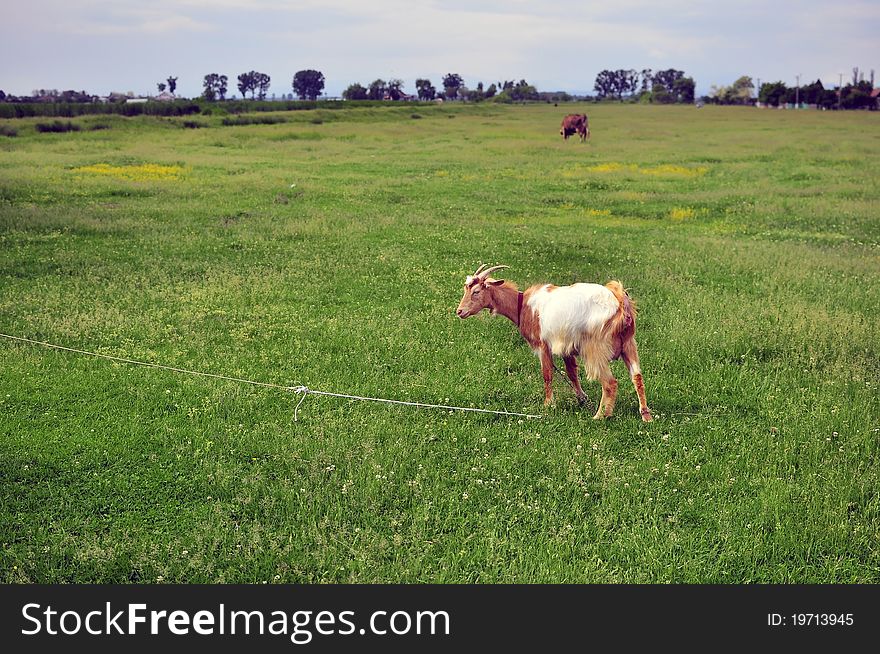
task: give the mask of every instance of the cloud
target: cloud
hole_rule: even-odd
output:
[[[159,35],[180,32],[204,32],[213,31],[218,28],[210,23],[198,21],[188,16],[180,15],[130,15],[118,17],[116,21],[103,19],[73,21],[67,24],[66,29],[69,33],[81,36],[104,36],[127,35]]]
[[[366,82],[378,76],[407,77],[410,83],[418,76],[435,76],[458,71],[469,85],[512,78],[523,78],[557,88],[590,87],[596,72],[602,68],[643,67],[657,63],[668,68],[686,58],[701,56],[711,44],[711,38],[701,35],[691,36],[671,28],[595,18],[584,21],[563,20],[545,11],[534,13],[529,5],[517,12],[517,4],[498,13],[472,7],[466,11],[428,3],[412,4],[407,12],[394,12],[388,8],[397,3],[384,2],[384,10],[345,24],[330,23],[316,28],[269,31],[266,36],[276,43],[296,43],[291,58],[321,50],[324,65],[349,76],[345,83],[356,81]]]
[[[11,4],[6,17],[8,22],[33,39],[48,31],[55,35],[68,35],[73,37],[88,36],[100,37],[107,36],[142,34],[152,35],[175,32],[204,32],[217,29],[217,25],[210,19],[201,18],[194,14],[180,11],[179,3],[157,0],[147,5],[126,0],[111,2],[104,0],[32,0],[32,2]],[[51,15],[51,22],[45,19]]]

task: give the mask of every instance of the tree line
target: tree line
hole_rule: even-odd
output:
[[[324,75],[319,71],[309,69],[298,71],[292,78],[292,88],[300,100],[316,100],[323,91],[325,83]],[[237,87],[243,99],[247,97],[247,93],[251,92],[251,99],[265,100],[272,78],[267,74],[256,71],[250,71],[238,75]],[[211,72],[203,77],[203,98],[208,101],[225,100],[228,89],[228,76]]]
[[[781,81],[772,82],[761,84],[755,95],[756,88],[751,77],[743,75],[729,86],[713,87],[709,96],[703,98],[706,102],[727,105],[751,105],[757,102],[765,106],[776,107],[788,105],[806,105],[824,109],[877,109],[877,99],[871,96],[874,87],[873,70],[869,80],[865,80],[857,67],[853,71],[852,79],[849,84],[835,88],[825,88],[820,79],[805,85],[788,86]]]
[[[439,91],[429,79],[420,78],[415,81],[416,95],[407,94],[403,89],[404,82],[399,79],[376,79],[367,86],[356,83],[350,84],[343,92],[342,97],[347,100],[411,100],[430,101],[438,98],[476,102],[484,100],[503,102],[534,101],[542,99],[536,88],[525,80],[506,80],[484,86],[482,80],[473,88],[467,88],[460,73],[450,73],[444,76]],[[21,102],[64,102],[77,103],[99,102],[101,98],[84,92],[38,90],[28,97],[8,97],[0,90],[0,101]],[[324,92],[325,78],[322,72],[310,69],[298,71],[292,79],[292,89],[300,100],[315,101]],[[271,84],[271,77],[267,74],[253,70],[237,75],[237,86],[242,99],[265,100]],[[230,80],[226,74],[210,73],[203,77],[201,99],[210,102],[227,100]],[[170,76],[165,80],[156,84],[159,93],[167,91],[173,95],[177,86],[177,77]],[[131,95],[111,94],[109,100],[124,100],[135,96]]]
[[[400,79],[377,79],[365,86],[357,82],[351,84],[341,93],[344,100],[407,100],[430,101],[437,99],[477,102],[488,100],[499,102],[593,100],[590,96],[576,97],[563,92],[554,93],[540,92],[524,79],[493,82],[486,87],[481,80],[473,89],[466,86],[460,73],[448,73],[442,78],[439,88],[426,78],[415,79],[416,95],[407,94]],[[742,76],[729,86],[712,87],[711,93],[699,99],[705,103],[742,105],[759,103],[769,106],[804,104],[823,108],[846,109],[877,108],[877,99],[873,97],[874,71],[866,81],[858,68],[854,68],[851,83],[837,88],[825,88],[820,80],[801,86],[790,87],[780,81],[761,84],[757,91],[751,77]],[[695,102],[695,84],[693,78],[674,68],[655,71],[647,68],[640,71],[633,69],[601,70],[594,82],[595,99],[664,104]],[[39,89],[24,97],[8,96],[0,89],[0,102],[69,104],[96,103],[103,99],[84,91]],[[298,71],[292,78],[291,88],[301,101],[315,101],[323,92],[326,81],[322,72],[310,69]],[[253,70],[237,75],[237,87],[242,99],[265,100],[272,80],[268,74]],[[201,99],[208,102],[228,100],[229,79],[225,74],[209,73],[203,77]],[[156,85],[160,93],[167,90],[174,96],[178,77],[170,76]],[[109,101],[124,101],[134,96],[130,94],[110,94]]]
[[[656,71],[647,68],[640,71],[633,69],[603,70],[597,75],[594,86],[598,99],[636,100],[640,102],[664,104],[681,103],[689,104],[694,102],[695,83],[692,77],[685,77],[684,71],[673,69]]]
[[[509,80],[492,83],[487,86],[481,81],[472,89],[466,86],[461,75],[457,73],[449,73],[442,78],[440,91],[429,79],[419,78],[415,80],[416,96],[408,95],[403,90],[403,81],[399,79],[384,80],[380,78],[365,86],[358,82],[350,84],[342,93],[343,100],[388,100],[417,99],[421,101],[432,101],[438,99],[477,102],[485,100],[491,100],[499,102],[508,102],[540,99],[537,90],[523,79],[519,81]]]

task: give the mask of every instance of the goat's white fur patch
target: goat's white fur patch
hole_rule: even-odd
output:
[[[528,305],[539,314],[541,329],[541,339],[550,345],[552,353],[558,356],[565,356],[583,348],[585,339],[592,339],[600,335],[603,328],[619,309],[619,302],[613,293],[603,285],[591,283],[577,283],[570,286],[560,286],[548,292],[549,284],[535,291],[528,300]]]

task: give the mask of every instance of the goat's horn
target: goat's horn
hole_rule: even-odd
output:
[[[486,268],[487,264],[482,264],[475,272],[472,276],[477,277],[484,268]]]
[[[506,265],[498,265],[489,268],[481,272],[479,276],[482,280],[488,278],[489,274],[496,270],[508,268],[510,267]]]

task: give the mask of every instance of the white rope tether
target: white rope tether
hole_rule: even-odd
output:
[[[298,420],[298,410],[308,394],[362,401],[367,401],[422,408],[428,408],[502,415],[507,416],[540,419],[541,415],[467,407],[433,404],[362,396],[316,390],[303,385],[289,386],[212,373],[197,371],[83,350],[31,339],[0,333],[0,337],[12,340],[123,363],[166,370],[182,374],[201,376],[264,387],[279,389],[302,394],[294,410],[294,421]]]

